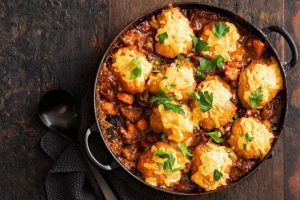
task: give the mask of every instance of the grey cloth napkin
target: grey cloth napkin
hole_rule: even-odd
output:
[[[54,133],[49,132],[41,139],[41,149],[55,162],[51,170],[48,172],[45,183],[47,196],[49,200],[62,200],[75,199],[82,200],[105,199],[93,176],[90,172],[87,164],[81,153],[80,148],[82,144],[73,142]],[[155,199],[160,200],[175,199],[174,195],[170,195],[150,188],[144,185],[132,177],[124,170],[120,167],[111,171],[101,172],[107,182],[118,198],[126,200],[136,199],[151,200]],[[80,108],[81,120],[79,134],[79,141],[83,141],[82,139],[86,130],[95,122],[93,107],[92,93],[90,90],[83,100]],[[99,134],[96,133],[91,136],[89,145],[97,160],[101,160],[103,163],[107,164],[111,162],[112,158],[105,146]]]

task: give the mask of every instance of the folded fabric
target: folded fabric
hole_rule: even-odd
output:
[[[76,143],[49,131],[41,140],[41,148],[55,163],[51,170],[48,172],[45,183],[47,196],[49,200],[55,200],[78,199],[82,200],[105,199],[100,189],[89,170],[88,166],[80,150],[82,143]],[[132,177],[124,170],[120,167],[111,171],[100,171],[109,185],[119,199],[124,199],[128,200],[135,199],[151,200],[155,199],[160,200],[175,199],[175,196],[155,190],[144,185]],[[94,116],[92,96],[91,90],[82,101],[80,111],[80,118],[81,120],[79,134],[79,141],[83,141],[82,139],[86,130],[95,122]],[[99,160],[103,163],[107,164],[112,161],[112,157],[106,148],[99,134],[96,133],[91,136],[89,145],[97,160]]]

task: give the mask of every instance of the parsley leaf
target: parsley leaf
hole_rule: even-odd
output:
[[[162,166],[166,171],[171,172],[181,170],[180,168],[172,168],[174,167],[175,159],[175,158],[171,153],[169,154],[161,150],[157,150],[153,153],[157,156],[163,159],[168,159],[163,163],[155,163],[159,166]]]
[[[212,28],[212,30],[215,36],[219,39],[226,35],[230,30],[230,27],[228,26],[223,22],[216,22],[216,23]]]
[[[216,65],[216,66],[219,70],[223,65],[224,61],[224,57],[220,55],[218,55],[214,61]]]
[[[162,72],[159,70],[155,70],[151,71],[151,73],[156,74]]]
[[[257,88],[259,89],[256,89],[254,93],[250,94],[249,98],[250,102],[250,106],[253,108],[255,108],[262,102],[263,98],[263,91],[261,87]]]
[[[182,109],[181,105],[171,103],[171,102],[173,99],[172,97],[167,94],[162,90],[161,89],[158,93],[150,97],[150,102],[156,104],[154,105],[158,105],[163,104],[163,105],[166,110],[170,110],[177,113],[181,114],[185,114],[184,110]]]
[[[214,171],[214,179],[217,181],[219,181],[223,175],[222,172],[221,172],[216,169]]]
[[[245,135],[247,143],[252,142],[254,138],[253,136],[249,135],[248,131]]]
[[[130,76],[130,78],[131,80],[141,76],[142,74],[142,69],[140,61],[136,59],[132,59],[131,64],[135,66],[135,68],[131,71]]]
[[[178,54],[177,57],[178,60],[181,61],[183,60],[183,56],[180,54]]]
[[[224,140],[221,136],[222,136],[220,131],[212,131],[214,132],[210,132],[206,133],[207,135],[211,137],[214,141],[218,143],[222,143]]]
[[[177,85],[175,84],[167,84],[166,87],[167,90],[169,90],[175,87]]]
[[[206,112],[212,108],[213,98],[213,94],[211,93],[209,94],[206,90],[205,92],[201,92],[195,93],[196,100],[198,101],[198,104],[203,112]]]
[[[163,133],[161,136],[161,140],[164,141],[168,140],[167,139],[167,135]]]
[[[178,146],[184,156],[188,158],[193,156],[189,151],[187,147],[185,147],[187,146],[183,144],[179,144]]]
[[[193,42],[193,47],[192,51],[195,52],[204,51],[208,51],[210,47],[209,47],[207,42],[203,40],[201,40],[197,37],[193,35],[190,35],[191,38]]]
[[[162,78],[164,81],[164,79],[168,79],[168,77],[164,75]]]
[[[233,118],[229,120],[229,122],[233,122],[237,119],[239,118],[239,114],[236,113],[233,117]]]
[[[200,70],[196,70],[196,76],[197,80],[199,80],[204,79],[206,75],[201,71]]]
[[[182,109],[181,105],[174,104],[170,103],[164,103],[164,105],[163,103],[164,107],[166,110],[170,110],[177,113],[181,114],[185,114],[184,110]]]
[[[163,32],[165,33],[162,33],[158,35],[159,43],[162,43],[160,44],[164,43],[164,42],[168,37],[168,36],[167,32]]]

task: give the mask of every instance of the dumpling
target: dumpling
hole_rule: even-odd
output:
[[[149,76],[153,66],[152,63],[148,62],[145,55],[134,47],[124,47],[117,50],[113,55],[113,60],[112,69],[116,76],[119,82],[122,89],[129,93],[140,93],[144,91],[146,82]]]
[[[202,55],[211,59],[215,59],[218,55],[220,55],[224,57],[225,61],[242,61],[245,52],[244,50],[239,43],[240,35],[235,25],[234,24],[227,21],[225,22],[219,22],[213,21],[206,25],[200,37],[200,39],[206,41],[209,47],[210,47],[208,51],[201,51]],[[216,26],[217,23],[221,23],[227,25],[225,26],[229,27],[229,32],[223,36],[219,38],[215,35],[213,31],[213,27]]]
[[[239,80],[238,89],[238,95],[243,105],[248,108],[255,108],[259,109],[263,108],[266,104],[276,97],[279,91],[283,89],[283,82],[280,70],[278,64],[274,58],[269,59],[258,59],[254,60],[241,72]]]
[[[262,121],[262,122],[255,118],[251,117],[247,118],[243,117],[236,120],[233,125],[231,131],[231,135],[229,139],[229,143],[233,150],[239,155],[244,158],[248,159],[252,159],[263,158],[269,151],[271,147],[274,136],[271,130],[271,124],[267,121]]]
[[[156,20],[153,16],[151,23],[153,27],[157,29],[157,32],[155,36],[155,49],[156,53],[169,58],[175,58],[179,54],[185,54],[189,53],[192,49],[193,45],[191,37],[194,34],[192,29],[189,24],[189,20],[181,13],[180,8],[176,7],[176,8],[171,7],[171,8],[163,10]]]
[[[235,154],[224,146],[217,145],[212,143],[201,144],[201,145],[197,146],[193,154],[193,157],[191,169],[191,180],[199,186],[203,188],[207,191],[214,190],[221,186],[227,185],[227,180],[229,177],[231,167],[235,165],[236,158]]]
[[[171,66],[166,69],[165,78],[161,80],[160,84],[159,84],[161,89],[163,90],[168,94],[169,94],[173,95],[176,100],[184,100],[188,99],[188,95],[186,94],[194,92],[196,86],[196,82],[194,78],[194,67],[192,63],[187,61],[181,61],[177,60],[176,62],[171,64]]]
[[[174,144],[173,145],[166,143],[162,142],[158,142],[140,156],[138,160],[137,167],[138,171],[142,174],[142,176],[146,182],[152,185],[156,186],[171,187],[175,185],[178,185],[182,175],[182,173],[187,171],[189,167],[190,160],[182,154],[181,150]],[[163,155],[161,154],[165,154],[168,156],[172,156],[174,159],[174,163],[169,163],[172,169],[163,166],[165,162],[170,162],[167,157],[163,158],[158,155]],[[160,154],[156,153],[159,151]]]
[[[229,85],[223,80],[218,76],[215,75],[211,76],[206,76],[205,80],[198,85],[197,90],[204,93],[205,92],[212,93],[213,96],[212,107],[211,109],[205,112],[201,109],[197,100],[194,101],[194,107],[192,113],[193,121],[195,126],[198,126],[199,122],[206,130],[210,130],[214,128],[219,128],[227,124],[234,115],[237,108],[230,100],[232,96],[231,89]]]
[[[158,133],[163,132],[167,135],[169,140],[179,143],[183,143],[188,146],[192,144],[193,138],[193,123],[190,110],[188,106],[184,104],[181,104],[183,111],[184,109],[184,114],[177,113],[171,110],[166,110],[162,104],[154,108],[152,113],[150,117],[150,125],[153,131]]]

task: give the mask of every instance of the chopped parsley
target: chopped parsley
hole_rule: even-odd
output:
[[[195,93],[194,94],[198,103],[198,104],[203,112],[206,112],[212,108],[213,99],[213,95],[212,93],[208,93],[206,90],[205,92],[201,92]]]
[[[157,156],[163,159],[166,159],[165,162],[161,163],[156,163],[157,165],[163,167],[164,170],[168,172],[172,172],[182,170],[179,168],[174,168],[175,158],[171,153],[169,154],[161,150],[157,150],[153,153]]]
[[[213,60],[210,60],[203,58],[200,60],[200,69],[204,71],[210,71],[214,69],[215,68],[221,69],[224,63],[224,59],[223,56],[219,55]]]
[[[164,81],[164,79],[168,79],[168,77],[164,75],[162,78]]]
[[[214,141],[218,143],[222,143],[224,140],[221,136],[222,136],[220,131],[212,131],[214,132],[210,132],[206,133],[207,135],[211,137]]]
[[[247,143],[252,142],[254,138],[253,136],[249,135],[248,131],[245,135]]]
[[[161,140],[164,141],[168,140],[167,139],[167,135],[163,133],[161,136]]]
[[[216,22],[216,23],[212,28],[212,30],[215,36],[219,39],[220,39],[224,36],[230,31],[230,27],[228,26],[223,22]]]
[[[243,144],[243,149],[246,150],[247,150],[248,143],[252,142],[254,138],[253,136],[249,135],[249,134],[247,131],[245,134],[246,142],[247,143]]]
[[[183,110],[181,105],[171,103],[171,102],[173,99],[172,97],[167,94],[162,90],[159,91],[159,92],[154,95],[150,97],[150,102],[156,104],[154,105],[158,105],[163,104],[163,105],[166,110],[170,110],[177,113],[181,114],[185,114],[184,110]]]
[[[236,113],[233,117],[232,120],[231,118],[229,122],[233,122],[237,119],[239,118],[239,114]]]
[[[178,60],[181,61],[185,58],[180,54],[178,54],[177,57]]]
[[[277,131],[278,129],[275,125],[273,128],[272,126],[272,131]]]
[[[214,171],[214,179],[217,181],[219,181],[223,175],[222,172],[221,172],[216,169]]]
[[[166,87],[167,90],[169,90],[175,87],[177,85],[175,84],[167,84]]]
[[[208,51],[210,47],[208,45],[206,41],[202,40],[201,40],[197,37],[193,35],[190,35],[191,38],[193,42],[193,47],[192,51],[195,52],[204,51]]]
[[[164,42],[168,37],[168,36],[167,32],[163,32],[165,33],[162,33],[158,35],[159,43],[162,43],[160,44],[164,43]]]
[[[131,64],[136,67],[131,71],[130,76],[130,78],[131,80],[141,76],[142,74],[142,69],[140,61],[136,59],[132,59]]]
[[[201,80],[204,79],[206,75],[200,70],[196,70],[196,76],[197,80]]]
[[[261,87],[259,87],[259,88],[254,91],[256,92],[254,92],[251,94],[250,94],[249,98],[250,102],[250,106],[253,108],[255,108],[262,102],[263,98],[263,91]]]
[[[193,156],[189,151],[187,147],[185,147],[187,146],[183,144],[179,144],[178,146],[184,156],[188,158]]]
[[[156,74],[162,72],[159,70],[155,70],[151,71],[151,73]]]

